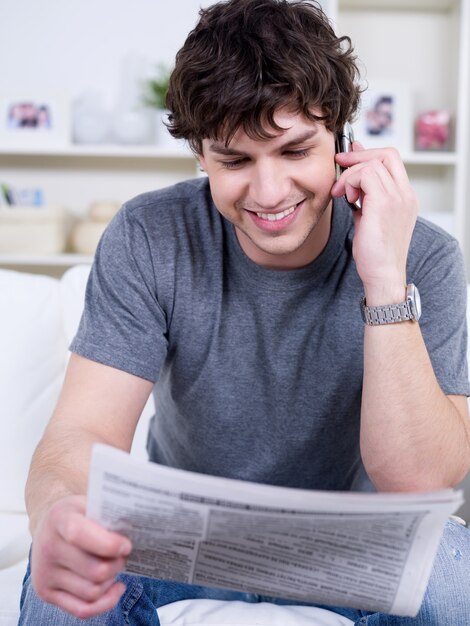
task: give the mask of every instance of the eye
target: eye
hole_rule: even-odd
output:
[[[228,161],[220,161],[220,163],[224,169],[234,169],[241,166],[246,160],[245,158],[238,158],[240,159],[235,159]]]
[[[310,149],[301,149],[297,150],[289,150],[285,152],[286,155],[292,158],[299,158],[297,159],[308,157],[310,153]]]

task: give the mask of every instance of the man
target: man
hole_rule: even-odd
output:
[[[205,473],[309,489],[368,489],[372,485],[379,491],[423,491],[456,485],[468,471],[470,457],[466,367],[465,280],[462,261],[455,239],[417,218],[418,205],[396,150],[366,150],[356,143],[352,153],[337,154],[336,162],[346,169],[335,183],[335,136],[355,113],[359,96],[355,61],[349,39],[337,39],[321,11],[308,1],[231,0],[202,11],[200,21],[179,52],[168,95],[172,133],[190,143],[208,177],[135,198],[118,213],[100,243],[89,282],[85,309],[59,403],[34,457],[26,492],[33,536],[31,571],[25,579],[21,624],[79,624],[88,624],[155,623],[155,607],[184,598],[203,597],[254,600],[245,594],[120,575],[132,547],[125,537],[107,531],[85,518],[85,497],[91,444],[99,441],[128,451],[143,405],[154,388],[156,408],[148,443],[150,460]],[[452,626],[464,625],[470,613],[469,531],[449,522],[421,612],[412,620],[335,607],[358,624],[443,624],[452,610]],[[422,291],[423,317],[418,323],[418,304],[412,282]],[[353,213],[343,196],[353,203],[360,198],[362,209]],[[364,327],[359,304],[363,297],[367,323]],[[404,305],[407,290],[415,305]],[[453,549],[465,556],[456,561]]]

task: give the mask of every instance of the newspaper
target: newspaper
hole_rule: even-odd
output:
[[[355,608],[414,617],[420,608],[446,519],[463,503],[462,491],[447,490],[420,494],[388,494],[312,491],[271,486],[198,474],[138,460],[123,452],[104,445],[95,445],[93,450],[88,493],[87,516],[109,528],[131,538],[134,547],[125,567],[129,573],[199,585],[231,589],[311,603]]]

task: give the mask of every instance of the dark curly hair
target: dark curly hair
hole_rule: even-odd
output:
[[[196,154],[202,154],[202,142],[204,138],[223,139],[227,144],[240,127],[253,139],[268,139],[273,136],[268,127],[278,132],[284,130],[275,124],[273,116],[277,110],[283,107],[302,113],[312,121],[322,121],[329,130],[336,132],[355,115],[361,91],[358,85],[359,72],[349,37],[337,37],[321,7],[314,0],[228,0],[200,10],[199,22],[189,35],[176,57],[176,64],[171,76],[166,101],[169,111],[169,131],[175,138],[184,138]],[[313,106],[321,111],[321,116],[312,114]]]

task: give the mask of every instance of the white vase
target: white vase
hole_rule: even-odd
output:
[[[113,124],[113,135],[115,140],[120,144],[133,145],[140,145],[153,143],[154,129],[154,117],[151,110],[144,109],[119,111],[115,114]]]
[[[109,112],[102,105],[100,95],[93,92],[83,94],[74,104],[73,109],[73,139],[75,143],[84,144],[99,144],[104,143],[109,140],[110,130]]]

